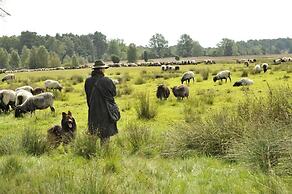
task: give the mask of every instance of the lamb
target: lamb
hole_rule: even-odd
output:
[[[20,90],[25,90],[31,93],[33,92],[33,88],[30,86],[23,86],[21,87],[20,87],[14,90],[16,91],[16,92]]]
[[[262,67],[264,71],[264,74],[268,69],[269,65],[267,63],[263,63],[262,66]]]
[[[46,93],[42,93],[35,96],[29,97],[23,104],[16,107],[15,110],[15,117],[19,117],[23,114],[28,112],[32,112],[31,113],[38,109],[41,110],[50,107],[51,111],[54,112],[55,112],[55,108],[53,106],[54,98],[53,94],[49,92],[44,92]]]
[[[63,87],[62,86],[58,81],[52,80],[46,80],[45,83],[45,87],[46,91],[49,89],[54,89],[52,90],[56,89],[60,91],[61,91]]]
[[[261,67],[258,63],[254,68],[254,73],[258,74],[259,73],[261,72]]]
[[[254,81],[247,78],[242,78],[242,79],[236,82],[235,82],[233,86],[235,87],[242,86],[252,85],[254,82]]]
[[[193,79],[193,83],[194,81],[194,76],[195,78],[194,72],[190,71],[186,72],[185,72],[182,77],[181,80],[181,84],[183,84],[183,82],[187,81],[188,85],[189,84],[191,79]]]
[[[177,99],[181,99],[179,98],[183,99],[184,97],[188,98],[189,94],[189,89],[188,87],[184,85],[179,85],[181,86],[175,86],[172,88],[171,88],[173,93],[176,98],[177,96]]]
[[[27,99],[32,96],[33,96],[32,93],[23,89],[20,89],[16,91],[16,93],[15,106],[17,106],[23,104],[26,100]]]
[[[165,100],[169,97],[170,93],[170,91],[167,86],[166,86],[162,84],[161,84],[157,87],[156,96],[156,97],[160,99],[161,100],[165,99],[163,100]]]
[[[219,71],[221,72],[217,73],[217,75],[213,77],[213,81],[216,82],[218,80],[222,81],[222,79],[225,79],[227,83],[227,79],[228,77],[231,83],[231,72],[229,70],[225,70],[223,71]]]
[[[2,82],[6,81],[15,80],[15,75],[13,74],[8,74],[2,78]]]
[[[4,112],[8,112],[9,110],[9,105],[13,110],[15,107],[15,103],[16,93],[12,90],[0,90],[0,109]]]

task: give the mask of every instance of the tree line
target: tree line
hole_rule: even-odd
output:
[[[215,48],[203,48],[198,41],[193,40],[189,35],[185,34],[181,35],[176,45],[169,47],[168,42],[162,34],[156,33],[151,37],[147,46],[137,46],[133,43],[126,45],[122,39],[114,39],[108,40],[106,36],[100,32],[94,32],[93,34],[83,35],[66,34],[51,36],[48,35],[44,36],[39,35],[35,32],[24,31],[18,36],[4,36],[0,37],[0,68],[16,69],[19,68],[32,68],[49,67],[68,66],[75,67],[99,59],[110,60],[117,63],[121,60],[126,60],[129,62],[135,62],[141,59],[147,61],[151,59],[169,57],[176,57],[217,56],[227,56],[250,55],[292,53],[292,39],[288,38],[241,41],[237,42],[233,40],[225,38],[220,41]]]

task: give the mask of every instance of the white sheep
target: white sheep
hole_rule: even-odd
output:
[[[16,106],[20,105],[26,101],[26,99],[27,99],[32,96],[34,95],[30,92],[26,90],[20,89],[21,90],[17,90],[16,93],[15,106]]]
[[[161,65],[161,69],[162,71],[166,71],[167,70],[167,66],[165,65]]]
[[[8,112],[9,111],[9,107],[10,105],[13,110],[15,108],[15,104],[16,94],[13,90],[0,90],[0,109],[5,112]]]
[[[235,82],[233,86],[235,87],[236,86],[246,86],[251,85],[255,82],[253,80],[246,78],[242,78],[242,79],[236,82]]]
[[[261,67],[258,63],[254,68],[254,71],[256,74],[261,72]]]
[[[46,91],[49,89],[54,89],[52,90],[56,89],[60,91],[61,91],[63,87],[62,86],[58,81],[52,80],[46,80],[44,84],[45,86]]]
[[[264,71],[264,74],[268,69],[269,65],[267,63],[263,63],[262,66],[262,67]]]
[[[15,110],[15,117],[19,117],[23,114],[28,112],[32,112],[31,113],[38,109],[41,110],[50,107],[51,111],[54,112],[55,112],[55,108],[53,106],[54,98],[53,94],[49,92],[44,92],[46,93],[37,94],[39,95],[29,97],[23,104],[16,107]]]
[[[8,74],[6,75],[2,78],[2,82],[11,80],[15,80],[15,75],[13,74]]]
[[[228,70],[223,70],[225,71],[220,71],[218,74],[213,77],[213,81],[216,82],[218,80],[222,81],[222,79],[225,79],[227,83],[227,79],[228,77],[231,83],[231,72]]]
[[[20,87],[14,90],[17,92],[19,90],[25,90],[32,93],[33,92],[33,88],[30,86],[24,86]]]

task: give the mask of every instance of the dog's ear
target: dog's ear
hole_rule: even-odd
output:
[[[69,111],[68,110],[68,115],[72,117],[72,113]]]
[[[64,112],[62,112],[62,117],[65,118],[67,114]]]

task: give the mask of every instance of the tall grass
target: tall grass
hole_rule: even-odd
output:
[[[24,151],[28,154],[38,156],[44,154],[48,149],[46,138],[41,134],[32,129],[25,129],[22,135],[21,144]]]
[[[154,118],[157,114],[157,108],[152,103],[150,100],[149,95],[147,92],[141,92],[143,93],[139,93],[137,97],[138,98],[138,102],[135,107],[136,112],[139,119],[146,119],[148,120]]]

